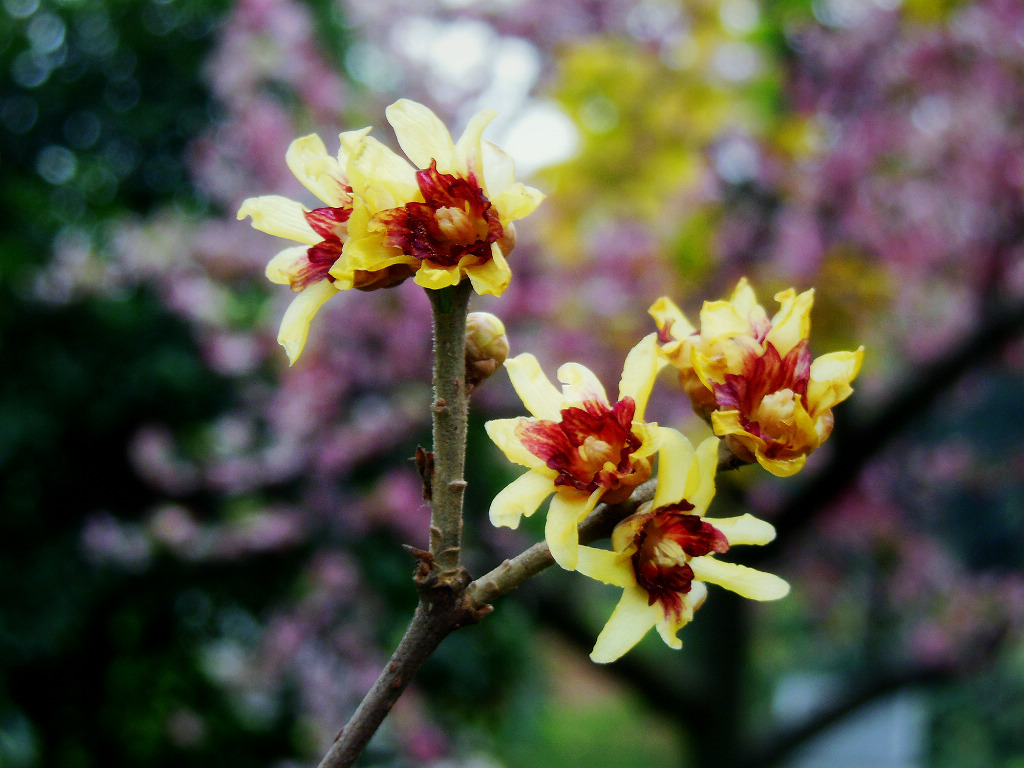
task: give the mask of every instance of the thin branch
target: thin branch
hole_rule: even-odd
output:
[[[520,584],[555,563],[546,541],[541,541],[474,581],[467,589],[467,596],[473,605],[480,607],[513,590]],[[628,499],[617,504],[599,504],[589,516],[577,527],[580,544],[587,544],[610,536],[615,526],[622,520],[635,512],[641,505],[654,497],[657,480],[653,478],[637,487]],[[739,461],[722,440],[719,445],[717,472],[730,471],[746,465]]]
[[[349,768],[358,757],[415,675],[448,634],[463,626],[477,622],[491,611],[491,602],[555,563],[546,542],[540,542],[471,583],[465,570],[456,564],[453,569],[440,571],[436,568],[438,555],[412,550],[420,559],[420,568],[415,578],[421,599],[410,625],[389,662],[321,762],[319,768]],[[638,486],[630,498],[618,504],[599,504],[578,529],[580,543],[586,544],[609,536],[616,524],[654,496],[657,481],[653,479]],[[734,468],[735,463],[730,452],[720,452],[719,470]]]
[[[468,396],[465,384],[465,333],[467,309],[472,286],[468,279],[446,289],[427,291],[432,305],[434,326],[434,401],[432,406],[433,436],[433,476],[430,483],[431,499],[430,550],[433,567],[439,573],[454,572],[460,566],[463,498],[466,486],[464,471],[468,407]]]
[[[421,598],[410,624],[388,663],[349,721],[339,733],[330,749],[320,763],[318,768],[347,768],[355,762],[403,692],[426,661],[448,634],[462,626],[476,622],[487,612],[470,608],[462,597],[468,578],[462,570],[462,582],[453,584],[450,578],[433,586],[420,587]]]
[[[472,605],[482,607],[514,589],[522,583],[555,563],[546,541],[541,541],[510,560],[506,560],[496,568],[473,582],[467,589],[467,597]],[[591,514],[579,527],[579,540],[583,545],[608,536],[617,523],[634,512],[643,503],[653,498],[656,482],[652,479],[638,486],[631,497],[625,501],[615,505],[599,504]]]

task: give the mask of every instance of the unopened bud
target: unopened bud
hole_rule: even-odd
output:
[[[467,315],[466,326],[466,384],[470,391],[489,377],[502,366],[509,353],[509,345],[504,326],[501,320],[493,314],[482,312],[474,312]]]

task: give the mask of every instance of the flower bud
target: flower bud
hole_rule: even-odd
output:
[[[482,312],[474,312],[467,315],[466,326],[466,384],[469,391],[476,387],[501,367],[508,356],[509,346],[504,326],[501,320],[493,314]]]

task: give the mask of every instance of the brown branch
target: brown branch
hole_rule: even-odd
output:
[[[416,579],[420,601],[411,623],[389,662],[321,762],[318,768],[348,768],[355,761],[415,675],[444,639],[453,631],[478,621],[491,611],[491,602],[554,564],[548,545],[543,540],[471,583],[465,569],[438,570],[434,553],[408,548],[421,560]],[[655,495],[656,481],[652,479],[637,487],[630,499],[617,504],[599,504],[578,529],[580,543],[587,544],[610,535],[615,525]],[[730,453],[722,452],[719,459],[720,470],[732,468],[734,462]]]
[[[554,561],[546,541],[541,541],[510,560],[506,560],[499,566],[470,584],[467,590],[467,596],[473,606],[482,607],[487,605],[552,565]],[[632,496],[625,501],[615,505],[599,504],[591,514],[579,527],[579,540],[583,545],[608,536],[617,523],[634,512],[641,504],[653,498],[656,481],[650,480],[636,488]]]
[[[448,578],[443,582],[437,582],[429,571],[419,577],[420,601],[408,628],[388,663],[349,721],[339,733],[330,749],[319,764],[319,768],[347,768],[355,762],[392,708],[418,671],[445,638],[456,629],[480,620],[487,610],[478,610],[470,606],[464,598],[465,588],[469,581],[468,573],[460,569],[457,578]]]

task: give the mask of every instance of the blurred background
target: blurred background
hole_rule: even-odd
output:
[[[797,478],[781,481],[751,467],[721,478],[711,516],[753,511],[777,525],[778,541],[744,559],[793,583],[786,601],[754,606],[716,589],[673,653],[655,635],[609,668],[585,658],[619,592],[552,569],[499,603],[491,617],[447,639],[363,757],[362,766],[837,768],[1022,768],[1024,758],[1024,6],[1017,0],[424,0],[1,0],[0,34],[0,768],[315,765],[389,654],[413,610],[412,563],[400,544],[425,545],[427,518],[411,456],[429,441],[429,304],[417,286],[339,296],[318,316],[303,359],[291,369],[274,336],[290,292],[265,281],[262,268],[282,244],[234,219],[242,198],[274,193],[314,202],[289,174],[283,156],[293,137],[319,131],[333,152],[338,131],[370,125],[391,144],[382,108],[402,95],[431,105],[457,132],[483,106],[501,110],[486,135],[516,156],[520,178],[548,193],[542,209],[519,225],[512,286],[501,298],[475,297],[473,306],[504,317],[514,353],[533,350],[549,373],[569,359],[591,366],[613,389],[626,351],[654,326],[645,309],[667,293],[691,314],[748,275],[771,313],[775,290],[816,286],[811,352],[868,347],[854,397],[836,410],[836,432]],[[468,475],[467,564],[477,576],[537,539],[540,529],[492,530],[485,516],[490,497],[516,475],[482,433],[483,420],[523,412],[503,373],[474,394]],[[647,415],[699,438],[708,433],[667,371]]]

